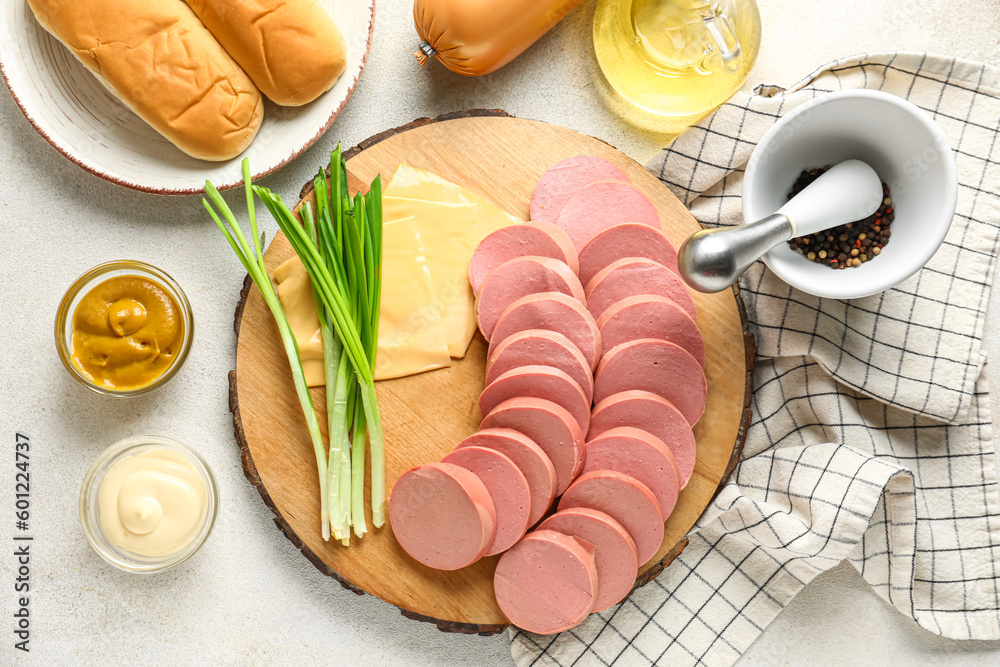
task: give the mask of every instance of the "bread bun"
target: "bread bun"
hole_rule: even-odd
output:
[[[262,98],[258,89],[187,6],[178,0],[27,0],[41,25],[69,48],[79,60],[112,90],[132,110],[185,153],[204,160],[221,161],[236,157],[248,147],[261,125],[263,114]]]
[[[346,49],[343,36],[328,12],[318,0],[185,0],[193,11],[268,98],[281,106],[298,106],[310,103],[332,87],[346,68]]]

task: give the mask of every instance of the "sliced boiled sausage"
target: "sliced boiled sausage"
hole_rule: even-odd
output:
[[[595,561],[598,579],[598,593],[593,612],[600,612],[622,601],[633,588],[638,572],[638,556],[634,541],[622,525],[605,513],[587,508],[569,508],[558,512],[549,517],[539,525],[539,530],[552,530],[581,539],[595,546]]]
[[[562,161],[547,170],[536,184],[531,201],[531,217],[533,221],[541,220],[554,222],[571,195],[584,186],[599,181],[620,181],[628,183],[629,179],[618,167],[602,159],[591,156],[576,156]]]
[[[694,425],[704,412],[707,393],[707,383],[701,366],[686,350],[671,342],[652,339],[639,339],[612,348],[602,359],[595,374],[595,400],[599,403],[610,395],[633,389],[640,389],[660,395],[675,405],[690,425]]]
[[[687,484],[694,470],[696,461],[696,443],[692,428],[682,414],[671,402],[656,394],[641,390],[628,390],[608,396],[599,402],[593,409],[589,437],[593,439],[612,429],[624,426],[634,427],[652,434],[666,444],[673,454],[679,470],[681,489]]]
[[[582,433],[586,433],[589,425],[591,403],[581,387],[565,372],[549,366],[539,365],[531,365],[513,369],[501,375],[484,389],[479,398],[481,414],[487,414],[501,403],[511,398],[520,397],[530,397],[548,400],[560,405],[567,410],[577,423]]]
[[[490,353],[494,352],[498,344],[516,332],[532,329],[543,329],[561,333],[573,342],[582,352],[592,370],[596,368],[602,352],[602,344],[599,331],[595,319],[581,302],[572,296],[556,292],[549,292],[527,295],[512,303],[497,319],[490,342]]]
[[[486,376],[485,383],[489,384],[503,373],[521,366],[542,364],[554,367],[564,371],[580,385],[589,400],[593,399],[593,372],[583,354],[575,344],[562,334],[542,329],[534,329],[518,332],[507,337],[489,354],[486,366]]]
[[[609,307],[628,297],[646,294],[658,295],[670,299],[679,305],[693,320],[697,319],[694,301],[689,289],[678,275],[661,264],[644,258],[624,258],[611,264],[594,276],[587,285],[586,293],[588,309],[597,320]]]
[[[473,291],[477,293],[488,274],[499,265],[511,259],[524,256],[540,256],[553,258],[566,263],[575,274],[579,270],[577,252],[566,232],[552,223],[541,221],[532,222],[504,227],[488,235],[479,245],[475,251],[470,262],[469,275]]]
[[[432,568],[444,570],[455,570],[471,565],[486,554],[495,537],[496,515],[492,497],[479,477],[463,467],[447,463],[431,463],[411,469],[400,476],[392,490],[389,502],[389,519],[394,536],[402,548],[414,559]]]
[[[542,634],[551,634],[565,631],[581,623],[592,610],[597,598],[599,581],[597,572],[594,546],[580,539],[551,530],[540,530],[529,534],[502,556],[495,570],[494,586],[497,603],[501,610],[513,624],[527,631]]]
[[[694,320],[672,300],[661,296],[644,294],[625,298],[606,309],[596,323],[601,331],[604,353],[623,343],[643,338],[663,339],[674,343],[687,350],[704,367],[706,359],[704,341]]]
[[[581,283],[585,285],[599,272],[611,263],[627,257],[646,258],[657,262],[677,273],[678,269],[676,248],[661,230],[647,225],[635,223],[621,223],[608,228],[596,235],[579,252],[579,274]]]
[[[566,202],[555,222],[568,233],[578,251],[582,250],[593,238],[603,231],[615,225],[629,222],[643,224],[659,230],[661,226],[659,215],[656,209],[646,196],[631,184],[614,181],[603,181],[589,184],[576,191]]]
[[[664,534],[664,521],[657,499],[645,485],[630,476],[615,471],[603,470],[582,474],[563,495],[558,506],[559,511],[576,507],[583,507],[603,512],[613,518],[625,528],[635,543],[640,566],[652,558],[662,545]]]
[[[515,544],[526,532],[531,511],[531,498],[530,489],[524,475],[511,459],[498,451],[482,447],[471,446],[454,450],[442,459],[442,463],[448,463],[467,469],[482,481],[493,501],[496,517],[496,532],[493,540],[486,550],[486,556],[503,552]]]
[[[680,473],[672,452],[659,438],[643,430],[625,426],[611,429],[588,441],[586,445],[586,462],[583,473],[600,470],[612,470],[629,475],[646,485],[658,500],[663,517],[668,518],[675,507],[680,487]]]
[[[553,464],[541,447],[525,434],[509,428],[484,428],[465,439],[456,447],[482,447],[495,450],[508,457],[521,470],[528,484],[531,496],[531,510],[528,520],[529,527],[538,522],[550,506],[556,495],[556,473]]]
[[[482,421],[481,429],[503,428],[518,431],[531,439],[546,453],[554,468],[556,476],[556,496],[561,495],[580,472],[584,463],[584,434],[576,420],[565,408],[548,400],[529,397],[516,397],[504,401],[491,410]]]
[[[482,284],[476,298],[476,317],[480,330],[486,339],[490,340],[495,322],[507,307],[522,297],[532,294],[547,292],[557,292],[565,294],[585,303],[584,291],[577,276],[564,262],[547,257],[525,256],[513,259],[503,263],[490,272]]]

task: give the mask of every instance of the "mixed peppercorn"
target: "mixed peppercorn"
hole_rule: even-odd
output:
[[[875,213],[861,220],[839,226],[813,234],[793,238],[788,241],[790,248],[810,260],[838,269],[857,267],[879,255],[891,236],[891,224],[894,219],[894,211],[888,185],[883,183],[883,202]],[[801,172],[789,194],[789,201],[831,167],[824,167]]]

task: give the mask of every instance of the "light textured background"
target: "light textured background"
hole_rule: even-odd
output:
[[[275,528],[257,493],[243,478],[227,405],[226,373],[234,364],[232,313],[244,272],[195,198],[166,198],[134,193],[93,178],[62,158],[34,132],[5,92],[0,97],[0,434],[0,611],[0,665],[14,657],[10,618],[13,608],[11,544],[15,429],[32,437],[32,663],[258,664],[296,663],[425,665],[508,665],[506,637],[482,638],[440,634],[434,627],[405,619],[391,607],[371,597],[357,597],[318,573]],[[339,140],[350,146],[377,132],[422,117],[473,107],[502,108],[518,116],[557,123],[604,139],[642,162],[655,155],[665,138],[624,123],[595,65],[590,42],[591,0],[514,63],[488,78],[464,79],[434,64],[421,72],[410,55],[416,45],[408,0],[385,0],[379,4],[370,61],[352,102],[324,138],[294,163],[266,180],[267,186],[291,199]],[[206,457],[219,479],[222,506],[215,532],[195,559],[168,573],[152,576],[126,575],[104,564],[88,547],[77,521],[78,488],[86,468],[103,448],[122,437],[141,433],[165,434],[193,445]],[[197,320],[196,344],[184,369],[166,388],[144,398],[113,402],[78,387],[59,364],[52,340],[52,321],[59,298],[70,283],[93,264],[125,257],[147,260],[169,272],[186,288]],[[1000,65],[1000,16],[993,3],[940,0],[930,3],[877,0],[760,0],[765,41],[749,82],[791,83],[832,58],[868,50],[914,50],[938,52]],[[880,601],[849,566],[841,566],[815,580],[764,633],[743,659],[743,664],[994,664],[1000,661],[1000,643],[949,641],[930,635]],[[1000,339],[995,298],[987,330],[987,348],[995,360]]]

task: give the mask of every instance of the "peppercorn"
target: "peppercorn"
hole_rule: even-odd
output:
[[[788,243],[791,248],[811,261],[815,261],[836,269],[857,267],[878,255],[891,236],[890,226],[894,219],[894,210],[888,184],[882,183],[883,198],[878,210],[867,218],[848,223],[814,234],[793,238]],[[789,194],[789,200],[799,193],[827,170],[829,166],[800,172]]]

